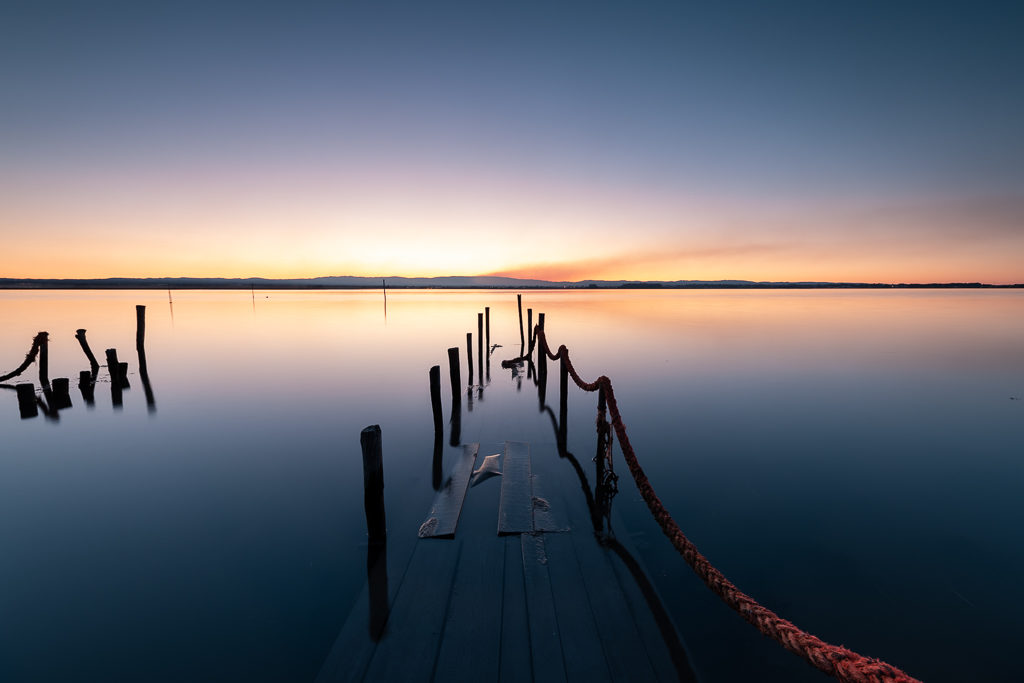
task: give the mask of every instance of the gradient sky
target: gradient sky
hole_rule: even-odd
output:
[[[0,277],[260,276],[501,274],[571,280],[588,278],[1024,282],[1024,4],[925,2],[509,2],[60,2],[7,0],[0,16]]]

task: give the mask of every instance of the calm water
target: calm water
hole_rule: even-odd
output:
[[[458,345],[465,364],[465,332],[476,331],[476,313],[489,305],[495,351],[490,383],[462,418],[463,441],[553,441],[550,420],[538,411],[533,385],[518,382],[497,361],[519,354],[519,331],[514,292],[389,292],[386,317],[378,292],[177,292],[135,292],[0,292],[0,375],[21,363],[36,331],[48,330],[50,377],[71,377],[73,407],[52,418],[20,419],[15,391],[0,388],[0,675],[3,681],[130,680],[311,681],[365,582],[365,537],[358,438],[361,427],[382,425],[390,548],[410,544],[431,502],[432,431],[426,371],[441,364],[448,419],[446,348]],[[641,462],[666,505],[699,548],[742,589],[807,630],[870,655],[881,657],[928,681],[1020,680],[1013,654],[1024,632],[1024,336],[1024,291],[820,291],[528,292],[523,305],[546,313],[550,341],[568,345],[584,376],[610,375]],[[624,481],[615,509],[675,620],[703,681],[826,679],[761,636],[708,592],[660,534],[630,482]],[[115,346],[131,372],[122,408],[114,409],[104,369],[90,408],[77,390],[77,373],[89,366],[73,334],[84,327],[95,353]],[[594,397],[574,390],[570,395],[569,447],[585,463],[593,452]],[[136,303],[148,307],[146,349],[155,409],[147,410],[134,348]],[[13,383],[39,380],[35,365]],[[549,379],[549,401],[557,404],[557,382]]]

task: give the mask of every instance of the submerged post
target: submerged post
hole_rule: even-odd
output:
[[[435,443],[443,439],[443,419],[440,393],[441,395],[440,380],[440,367],[436,365],[430,368],[429,373],[430,396],[433,415],[435,434]]]
[[[38,357],[39,361],[39,375],[40,383],[43,389],[47,389],[49,385],[48,368],[48,333],[42,333],[40,339],[39,353]]]
[[[72,407],[72,401],[70,395],[70,385],[69,378],[54,378],[52,381],[52,408],[57,409],[66,409]]]
[[[468,381],[469,385],[473,385],[474,376],[472,350],[472,332],[466,334],[467,344],[467,353],[468,375]]]
[[[524,355],[525,343],[525,339],[523,325],[522,298],[522,294],[517,294],[517,303],[518,313],[521,344],[521,348],[520,355]]]
[[[92,351],[86,339],[86,329],[77,329],[75,336],[89,361],[91,369],[94,374],[98,372],[100,366]]]
[[[94,406],[94,375],[90,371],[84,370],[79,373],[79,388],[83,398],[87,406]]]
[[[457,347],[452,347],[447,350],[449,364],[450,386],[453,403],[461,400],[461,378],[459,362],[459,351]]]
[[[383,491],[382,439],[380,425],[371,425],[362,430],[360,436],[360,443],[362,452],[364,481],[364,506],[367,522],[367,529],[370,543],[380,543],[386,541],[386,524]]]
[[[121,365],[118,360],[116,349],[111,348],[105,351],[109,376],[110,376],[112,406],[119,407],[123,405],[123,396],[122,392],[123,388],[121,373]]]
[[[483,319],[483,314],[478,312],[478,342],[477,346],[478,354],[478,372],[481,385],[484,383],[484,370],[483,366],[484,360],[484,351],[483,344],[484,340]]]
[[[32,383],[20,383],[15,386],[19,406],[19,410],[21,419],[26,419],[38,416],[38,409],[34,386]]]
[[[144,353],[145,329],[145,315],[146,309],[145,305],[136,305],[136,317],[137,321],[136,342],[136,348],[140,353]]]
[[[564,454],[567,449],[567,402],[568,380],[568,366],[563,346],[563,353],[560,358],[559,407],[559,431],[558,433],[560,453]]]

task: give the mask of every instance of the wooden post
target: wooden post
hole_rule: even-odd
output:
[[[89,371],[84,370],[80,372],[79,379],[79,388],[83,398],[87,406],[94,406],[94,375]]]
[[[521,343],[521,349],[520,356],[524,355],[525,344],[525,340],[523,324],[522,298],[522,294],[517,294],[517,303],[519,323]]]
[[[121,382],[121,386],[125,389],[130,388],[128,377],[128,362],[120,362],[118,371]]]
[[[369,595],[369,621],[368,625],[370,638],[373,642],[377,642],[383,637],[389,613],[387,565],[386,543],[367,544],[367,576]]]
[[[435,443],[440,442],[443,438],[443,419],[441,402],[440,373],[440,367],[436,365],[430,368],[429,373],[430,398],[432,407],[435,435]]]
[[[461,400],[461,379],[459,361],[459,351],[457,347],[452,347],[447,350],[448,355],[450,380],[450,386],[453,403]]]
[[[472,349],[472,332],[466,334],[467,344],[467,353],[468,375],[468,382],[470,386],[473,384],[474,376]]]
[[[362,452],[364,481],[364,506],[367,522],[367,528],[370,543],[380,543],[386,541],[386,524],[383,491],[382,437],[379,425],[371,425],[362,430],[360,436],[360,443]]]
[[[69,385],[69,378],[54,378],[52,381],[53,409],[64,409],[71,408],[73,404],[70,396]]]
[[[547,345],[545,340],[543,349],[540,347],[539,334],[535,339],[538,345],[538,376],[542,378],[542,381],[546,383],[547,375]],[[538,313],[538,322],[537,326],[542,332],[544,329],[545,313]]]
[[[38,416],[38,409],[34,387],[33,383],[20,383],[16,385],[16,389],[20,415],[21,419],[26,419]]]
[[[485,306],[485,312],[486,346],[488,358],[489,358],[491,352],[490,337],[490,308]]]
[[[137,329],[136,340],[139,369],[139,375],[143,385],[144,393],[147,405],[148,412],[152,413],[156,411],[154,395],[148,374],[148,368],[146,359],[145,344],[145,311],[146,307],[143,305],[136,305],[137,321]],[[255,310],[254,297],[253,304]]]
[[[48,334],[43,333],[41,337],[41,341],[39,349],[39,375],[41,387],[45,389],[49,387],[48,368]]]
[[[78,329],[75,336],[89,361],[93,373],[97,373],[100,366],[91,349],[86,339],[86,329]]]
[[[484,351],[483,344],[484,340],[483,321],[483,314],[478,312],[478,367],[481,386],[484,382]]]
[[[534,342],[533,337],[533,313],[532,308],[527,308],[527,320],[528,347],[529,351],[532,351],[533,346]]]
[[[136,342],[136,348],[140,353],[144,353],[145,329],[145,315],[146,309],[145,305],[136,305],[136,317],[137,321]]]
[[[123,387],[121,375],[121,365],[118,360],[116,349],[111,348],[105,351],[109,376],[110,376],[112,406],[120,408],[123,404]]]
[[[565,355],[560,356],[560,377],[559,388],[560,392],[559,401],[559,430],[560,452],[564,454],[567,449],[567,403],[568,381],[568,367]]]

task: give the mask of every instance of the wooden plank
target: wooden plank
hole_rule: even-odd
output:
[[[418,531],[420,538],[437,537],[450,537],[454,536],[479,447],[479,443],[465,444],[461,453],[452,467],[449,475],[436,495],[430,512]]]
[[[595,620],[612,681],[656,680],[654,670],[648,658],[644,644],[606,551],[600,547],[592,534],[577,533],[567,535],[572,541],[578,560],[584,585],[594,612]]]
[[[386,637],[387,623],[381,631],[373,632],[374,613],[370,606],[375,597],[370,585],[370,576],[378,567],[368,567],[368,579],[342,627],[315,680],[316,683],[330,683],[362,681],[376,648],[377,638]],[[386,556],[377,560],[386,562],[388,604],[393,605],[410,563],[416,544],[393,544]],[[368,562],[374,548],[367,547]]]
[[[533,511],[533,523],[535,531],[552,532],[565,532],[570,530],[567,511],[560,497],[553,495],[553,491],[549,491],[546,487],[544,480],[534,473],[531,478]]]
[[[580,569],[572,542],[566,534],[544,534],[544,546],[549,560],[547,565],[558,623],[567,680],[585,682],[610,680],[610,674],[601,643],[589,597],[583,583]]]
[[[521,442],[506,442],[503,466],[501,497],[499,511],[498,534],[532,533],[534,529],[533,524],[533,507],[529,444]]]
[[[417,545],[406,576],[397,594],[387,625],[388,635],[379,642],[363,680],[378,681],[428,682],[432,680],[451,592],[453,579],[461,550],[461,541],[444,542],[421,540]]]
[[[501,640],[499,659],[500,681],[515,683],[531,680],[532,672],[529,637],[529,625],[526,607],[525,585],[522,559],[521,538],[513,536],[498,539],[505,547]]]
[[[525,591],[529,631],[529,639],[533,668],[533,682],[538,683],[558,682],[564,683],[566,679],[559,628],[554,606],[543,534],[520,534],[521,542]]]
[[[636,550],[617,513],[612,513],[612,526],[619,531],[614,545],[609,546],[612,567],[619,579],[620,585],[633,614],[635,622],[658,680],[696,683],[697,679],[684,643],[670,614],[665,607]]]
[[[496,537],[493,531],[493,511],[498,501],[501,486],[497,480],[484,480],[474,487],[466,499],[459,528],[462,551],[454,582],[435,672],[434,680],[444,683],[498,681],[502,638],[502,610],[506,544],[505,539]],[[519,562],[520,552],[517,547],[515,559]]]

